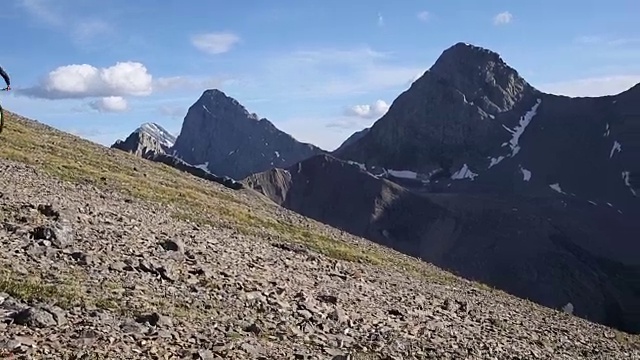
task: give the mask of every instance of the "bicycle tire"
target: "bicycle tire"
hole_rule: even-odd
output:
[[[4,125],[4,111],[1,105],[0,106],[0,133],[2,133]]]

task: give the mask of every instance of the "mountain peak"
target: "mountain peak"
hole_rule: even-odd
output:
[[[221,90],[213,88],[214,89],[210,89],[204,90],[199,100],[203,101],[212,102],[225,102],[232,103],[236,105],[242,106],[238,101]]]
[[[455,89],[464,96],[467,102],[478,104],[486,113],[494,115],[511,110],[523,97],[536,91],[529,83],[520,76],[518,72],[504,61],[498,53],[472,44],[459,42],[443,51],[431,68],[419,81],[431,83],[435,80]]]
[[[540,93],[529,84],[495,52],[470,44],[459,42],[443,51],[431,68],[427,71],[393,102],[388,112],[372,126],[371,130],[357,141],[340,149],[336,154],[347,159],[381,167],[427,173],[438,171],[457,171],[466,157],[486,158],[487,144],[498,138],[504,143],[505,131],[503,124],[513,127],[520,117],[532,108]],[[471,156],[469,149],[475,149]]]
[[[175,144],[176,137],[164,128],[158,124],[153,122],[145,122],[134,131],[124,140],[117,140],[111,147],[138,155],[147,158],[156,154],[162,154],[167,152]]]
[[[431,68],[431,71],[439,74],[446,75],[452,73],[466,72],[490,65],[492,67],[508,68],[508,66],[503,60],[498,53],[478,46],[461,42],[459,42],[444,50]]]
[[[258,114],[250,113],[239,101],[232,97],[227,95],[226,93],[221,90],[213,88],[214,89],[206,89],[196,103],[201,103],[204,108],[208,111],[213,108],[218,109],[225,109],[225,111],[232,111],[243,115],[252,120],[259,120]]]
[[[145,122],[135,131],[143,133],[150,136],[158,141],[158,143],[168,148],[172,147],[175,143],[176,137],[167,130],[160,125],[156,123],[152,122]]]
[[[206,164],[207,169],[219,175],[232,177],[236,179],[243,178],[254,172],[260,172],[273,167],[285,167],[323,151],[309,144],[299,142],[290,135],[278,129],[268,120],[248,111],[240,102],[217,89],[209,89],[204,91],[199,99],[189,108],[182,125],[181,131],[172,149],[185,162],[195,165]]]

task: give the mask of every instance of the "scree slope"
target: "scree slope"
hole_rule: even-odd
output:
[[[0,216],[2,220],[0,263],[0,353],[6,357],[13,352],[14,358],[155,359],[515,359],[640,359],[638,338],[575,317],[558,310],[548,309],[478,284],[465,281],[437,268],[318,223],[277,206],[251,190],[234,191],[126,153],[107,148],[9,113],[0,143]]]

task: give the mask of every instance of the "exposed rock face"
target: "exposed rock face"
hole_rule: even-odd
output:
[[[539,94],[495,53],[473,46],[460,43],[444,51],[434,65],[393,102],[388,112],[372,126],[370,131],[359,140],[335,153],[336,156],[386,168],[427,173],[440,168],[451,171],[463,161],[484,161],[496,148],[495,143],[506,136],[503,125],[511,126],[521,115],[535,104]]]
[[[456,181],[450,186],[496,192],[511,191],[533,193],[547,192],[551,187],[600,204],[612,204],[621,212],[636,206],[640,174],[640,162],[632,160],[640,157],[640,85],[618,95],[595,98],[572,98],[543,93],[535,89],[524,80],[495,53],[472,45],[459,43],[444,51],[432,67],[393,102],[389,110],[364,136],[334,152],[335,156],[365,164],[370,170],[374,165],[389,170],[414,172],[423,180],[448,179],[455,180],[473,180],[473,184]]]
[[[128,136],[125,141],[118,140],[110,147],[132,153],[145,159],[162,163],[206,180],[217,182],[229,188],[236,190],[242,189],[242,184],[230,178],[218,176],[201,167],[191,165],[179,158],[168,153],[175,142],[176,138],[161,126],[154,123],[145,123]]]
[[[533,88],[495,53],[475,46],[460,43],[444,51],[432,67],[393,102],[388,112],[362,136],[334,152],[334,156],[351,162],[352,166],[318,157],[287,168],[291,178],[282,184],[272,179],[287,180],[284,176],[256,175],[247,182],[284,206],[319,220],[427,260],[473,279],[480,279],[509,292],[557,308],[572,302],[574,314],[640,333],[637,305],[640,301],[640,266],[638,241],[640,210],[640,85],[620,94],[595,98],[572,98],[543,93]],[[394,187],[380,178],[391,178],[398,186]]]
[[[640,303],[640,286],[637,282],[640,272],[636,255],[640,250],[640,245],[635,239],[640,228],[636,223],[609,208],[595,208],[588,203],[551,196],[537,198],[524,196],[469,194],[420,194],[388,180],[374,176],[359,167],[323,154],[284,169],[274,169],[248,177],[243,182],[248,186],[266,195],[279,205],[343,230],[428,261],[471,279],[482,281],[519,296],[553,308],[560,308],[570,302],[574,305],[576,315],[634,332],[640,332],[640,320],[634,304]]]
[[[148,158],[156,154],[162,154],[167,153],[169,149],[173,146],[177,138],[161,126],[155,123],[144,123],[124,140],[118,140],[110,147],[129,152],[144,158]]]
[[[203,179],[216,182],[229,188],[235,190],[239,190],[243,188],[243,184],[228,177],[223,177],[215,175],[204,169],[199,167],[193,166],[172,155],[157,153],[150,157],[149,160],[160,162]]]
[[[0,218],[0,241],[5,251],[0,251],[0,358],[24,359],[100,358],[105,359],[421,359],[639,359],[640,337],[621,333],[560,311],[570,302],[578,313],[582,305],[568,300],[551,310],[452,275],[440,269],[278,207],[250,190],[233,191],[117,151],[105,151],[105,147],[7,112],[10,134],[0,148]],[[63,171],[52,171],[52,165],[68,165]],[[326,171],[338,174],[330,163]]]
[[[365,128],[365,129],[358,131],[354,133],[350,136],[336,149],[332,152],[333,154],[338,153],[343,149],[361,139],[365,135],[369,132],[370,128]]]
[[[199,99],[190,107],[184,120],[181,132],[176,141],[172,151],[186,162],[196,166],[200,165],[217,174],[239,179],[254,173],[277,167],[286,167],[325,151],[315,146],[297,141],[291,136],[277,129],[269,120],[250,113],[237,101],[219,90],[205,90]]]

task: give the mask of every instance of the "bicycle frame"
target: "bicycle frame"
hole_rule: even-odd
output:
[[[0,104],[0,133],[2,133],[4,125],[4,110],[1,103]],[[8,88],[4,88],[0,90],[3,91],[8,91]]]

